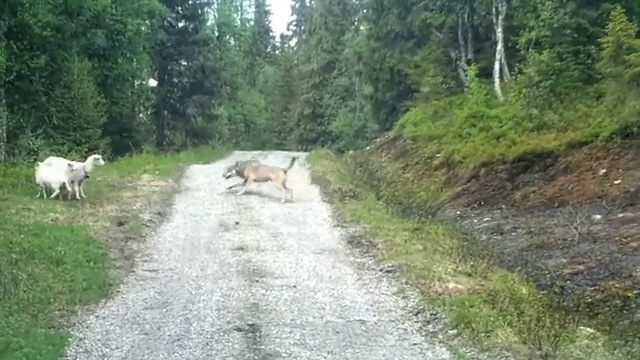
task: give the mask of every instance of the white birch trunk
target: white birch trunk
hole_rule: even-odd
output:
[[[458,51],[456,64],[459,76],[465,88],[467,84],[466,71],[466,62],[467,57],[466,53],[467,47],[465,43],[464,28],[462,12],[463,11],[459,10],[457,16],[457,34],[459,49]]]
[[[507,0],[498,0],[499,7],[498,24],[498,28],[500,36],[498,37],[498,41],[502,43],[501,48],[501,58],[502,76],[504,81],[507,82],[511,80],[510,73],[505,52],[504,39],[504,24],[506,16],[507,10]]]
[[[472,6],[470,1],[467,5],[466,11],[467,35],[467,60],[473,62],[475,59],[474,53],[473,32],[474,21],[473,20],[473,11]]]
[[[6,67],[6,41],[5,36],[6,26],[6,22],[0,21],[0,163],[6,162],[7,144],[8,116],[8,112],[6,107],[5,90],[5,79],[4,79]],[[8,12],[3,15],[8,15]]]
[[[502,56],[504,52],[503,33],[502,24],[503,26],[503,19],[498,13],[498,2],[502,2],[504,0],[492,0],[492,17],[496,41],[496,47],[495,51],[493,72],[494,90],[499,101],[504,101],[504,97],[501,84],[501,74]]]
[[[466,61],[468,57],[466,53],[467,51],[467,47],[465,43],[464,28],[463,20],[464,20],[460,10],[460,12],[457,17],[458,18],[457,33],[459,48],[460,61],[462,64],[466,64]]]
[[[8,115],[6,107],[5,96],[4,89],[0,89],[0,163],[4,163],[6,160],[7,137],[8,119]]]

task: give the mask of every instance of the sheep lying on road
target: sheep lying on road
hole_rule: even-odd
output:
[[[39,161],[35,166],[35,180],[40,188],[36,198],[42,193],[43,197],[47,198],[46,188],[50,186],[53,190],[53,194],[48,198],[52,199],[60,193],[60,187],[64,184],[69,194],[69,199],[71,196],[71,178],[76,178],[79,176],[87,176],[83,169],[76,166],[69,162],[64,167],[54,166]]]
[[[83,189],[84,183],[86,182],[94,168],[98,166],[103,166],[105,162],[101,155],[95,154],[88,157],[85,162],[72,161],[62,157],[54,156],[47,157],[42,163],[48,165],[59,168],[65,168],[65,164],[70,163],[75,167],[83,171],[80,171],[71,173],[70,182],[76,193],[76,197],[79,201],[81,196],[86,199]]]

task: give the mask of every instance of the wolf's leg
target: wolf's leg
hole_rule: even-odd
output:
[[[281,203],[285,203],[287,199],[288,190],[289,190],[284,183],[285,182],[280,183],[278,182],[274,182],[274,184],[282,194],[282,196]]]
[[[226,188],[226,190],[230,190],[236,187],[245,185],[247,181],[245,179],[245,181],[231,185]]]
[[[253,182],[253,180],[249,177],[247,177],[243,185],[244,185],[241,191],[237,193],[237,195],[241,195],[245,193],[247,189]]]

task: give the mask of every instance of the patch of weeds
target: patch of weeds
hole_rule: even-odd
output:
[[[84,188],[87,198],[80,201],[61,199],[48,199],[36,198],[37,189],[34,183],[34,168],[29,165],[0,165],[0,181],[3,185],[0,193],[2,228],[0,232],[0,330],[0,359],[57,359],[61,355],[68,340],[66,321],[77,306],[89,304],[107,295],[118,279],[113,276],[112,269],[127,260],[131,262],[144,227],[140,215],[145,209],[143,199],[163,188],[170,182],[170,177],[183,165],[213,161],[225,155],[224,151],[203,148],[173,155],[139,154],[115,161],[95,170]]]
[[[432,181],[428,184],[424,182],[425,174],[421,173],[421,169],[412,169],[404,168],[386,159],[372,158],[359,154],[347,159],[345,168],[349,170],[353,178],[358,179],[359,186],[371,194],[404,217],[416,219],[433,217],[441,210],[449,193],[444,185],[444,179],[439,172],[433,172],[428,175]]]
[[[477,164],[487,161],[512,160],[526,153],[558,153],[574,146],[615,138],[634,137],[637,133],[637,113],[638,103],[635,99],[620,105],[617,101],[610,102],[588,92],[566,103],[534,110],[528,105],[518,100],[499,102],[489,95],[488,84],[482,84],[483,94],[470,92],[460,95],[425,103],[417,102],[416,106],[404,114],[395,125],[394,131],[426,146],[436,146],[443,157],[457,159],[468,165]]]
[[[519,357],[541,359],[580,359],[589,360],[612,359],[632,359],[618,354],[635,354],[633,349],[625,350],[606,336],[590,330],[592,335],[585,337],[580,318],[562,309],[537,290],[534,284],[520,276],[500,268],[493,263],[490,251],[475,251],[479,243],[473,234],[463,232],[453,223],[430,217],[420,220],[407,218],[399,215],[397,209],[383,201],[385,195],[379,195],[374,189],[378,186],[398,187],[398,183],[386,183],[384,178],[377,177],[386,170],[380,169],[377,173],[374,168],[353,170],[356,166],[327,151],[315,151],[309,157],[315,179],[322,179],[322,188],[326,191],[333,191],[333,179],[339,179],[336,187],[344,189],[358,184],[359,196],[357,200],[345,202],[335,198],[334,205],[342,220],[359,225],[366,229],[368,236],[378,243],[383,250],[381,254],[383,261],[401,265],[404,276],[414,284],[431,304],[440,306],[447,312],[450,325],[461,330],[472,340],[482,347],[504,349]],[[359,184],[372,178],[380,183],[369,190]],[[421,177],[421,181],[429,182],[429,178]],[[437,201],[441,200],[440,193],[434,192],[438,196]],[[394,194],[401,194],[399,187]],[[597,349],[592,351],[583,351],[590,348]]]
[[[173,176],[179,167],[190,164],[204,164],[212,162],[226,155],[229,151],[203,146],[191,150],[178,153],[168,154],[160,154],[152,152],[146,152],[121,158],[117,161],[104,168],[102,172],[105,176],[111,175],[129,177],[139,177],[145,174],[154,178],[169,179]]]
[[[459,350],[454,350],[454,352],[455,360],[469,360],[469,357],[464,353]]]
[[[322,149],[309,153],[307,160],[314,165],[318,172],[312,172],[312,181],[323,188],[325,194],[338,198],[341,200],[358,199],[360,192],[355,184],[350,181],[350,176],[348,170],[343,165],[342,160],[331,151],[326,149]],[[325,174],[324,176],[313,176],[318,173]]]

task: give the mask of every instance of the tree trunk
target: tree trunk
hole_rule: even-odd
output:
[[[4,163],[6,160],[7,140],[8,118],[8,114],[6,106],[5,89],[5,83],[7,80],[5,79],[6,63],[7,63],[6,56],[6,42],[5,35],[8,19],[8,5],[5,9],[5,12],[0,19],[0,163]]]
[[[463,22],[465,19],[462,14],[462,10],[458,14],[457,34],[459,46],[459,50],[460,62],[465,65],[468,57],[467,53],[467,47],[465,43],[464,26]]]
[[[158,72],[158,85],[154,88],[155,92],[155,101],[153,109],[153,120],[155,131],[155,146],[158,151],[167,151],[167,137],[166,114],[165,104],[167,100],[165,99],[166,95],[167,78],[166,71],[166,64],[160,64]]]
[[[475,61],[474,51],[473,32],[474,25],[473,14],[474,9],[471,0],[467,5],[466,12],[465,16],[467,25],[467,61],[471,62]]]
[[[492,5],[492,17],[496,41],[496,47],[495,52],[493,72],[494,90],[499,101],[504,101],[504,97],[501,84],[501,72],[503,63],[504,49],[504,36],[503,32],[504,20],[504,14],[506,11],[506,5],[505,0],[493,0]],[[502,10],[504,3],[504,13]]]
[[[511,80],[511,76],[509,70],[506,59],[506,55],[503,54],[502,57],[501,65],[502,69],[502,77],[504,81],[504,82],[508,82]]]
[[[458,59],[459,59],[459,55],[457,51],[450,47],[449,51],[450,55],[453,60],[459,77],[463,84],[466,86],[467,82],[467,79],[465,71],[462,65]]]
[[[500,37],[500,41],[502,42],[501,51],[501,58],[502,76],[504,81],[507,82],[511,80],[510,73],[505,52],[504,39],[504,22],[506,17],[507,9],[507,0],[498,0],[499,6],[499,15],[498,19],[500,32],[501,36]]]
[[[5,93],[3,88],[0,88],[0,163],[4,163],[6,161],[7,139],[8,117],[6,106],[5,97]],[[0,84],[0,86],[4,86],[4,84]]]
[[[467,86],[466,69],[467,55],[466,53],[467,47],[465,43],[464,28],[462,11],[459,9],[457,16],[457,35],[459,48],[456,61],[456,65],[460,79],[465,87]]]

